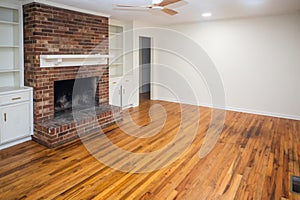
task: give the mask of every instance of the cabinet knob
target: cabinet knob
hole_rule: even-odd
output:
[[[8,114],[4,113],[4,119],[5,123],[7,120],[7,115]]]

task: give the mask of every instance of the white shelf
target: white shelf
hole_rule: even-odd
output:
[[[121,36],[122,38],[122,33],[109,33],[109,36]]]
[[[123,66],[123,63],[111,63],[110,66]]]
[[[111,48],[109,50],[124,51],[123,50],[123,48]]]
[[[112,78],[122,78],[124,76],[122,75],[112,75],[108,77]]]
[[[17,22],[5,21],[1,21],[0,19],[0,24],[4,24],[13,25],[19,25],[19,23]]]
[[[15,45],[0,45],[0,48],[19,48],[19,46]]]
[[[40,67],[62,67],[81,66],[95,65],[104,64],[108,64],[108,58],[109,58],[113,57],[109,55],[99,55],[101,54],[89,55],[81,54],[79,55],[40,55]]]
[[[20,70],[18,69],[0,69],[0,73],[11,73],[20,72]]]

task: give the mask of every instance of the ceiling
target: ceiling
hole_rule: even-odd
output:
[[[174,16],[170,16],[159,11],[124,10],[114,9],[113,4],[123,4],[144,5],[151,4],[151,0],[50,0],[50,1],[71,6],[108,14],[114,19],[146,21],[147,22],[161,25],[181,23],[187,22],[202,21],[222,19],[251,17],[290,13],[293,12],[300,12],[300,0],[184,0],[185,2],[178,3],[168,6],[168,8],[172,8],[180,13]],[[211,12],[212,16],[208,18],[205,18],[200,15],[204,12]]]

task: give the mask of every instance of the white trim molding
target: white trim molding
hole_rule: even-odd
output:
[[[300,120],[300,116],[293,115],[289,115],[280,113],[269,112],[265,111],[260,111],[241,108],[231,107],[226,107],[226,110],[230,111],[239,112],[245,113],[252,114],[260,115],[273,117],[282,118],[294,120]]]
[[[264,116],[274,117],[287,119],[296,120],[300,120],[300,116],[295,115],[291,115],[279,113],[264,111],[255,110],[251,109],[240,108],[228,106],[223,107],[215,106],[211,106],[213,105],[202,103],[204,104],[199,104],[199,106],[207,107],[211,108],[220,109],[228,111],[239,112],[243,113],[259,115]]]
[[[0,146],[0,150],[11,147],[15,145],[20,144],[24,142],[30,141],[33,139],[31,138],[33,137],[30,136],[26,137],[22,139],[20,139],[16,141],[12,141],[8,143],[6,143]]]
[[[179,103],[190,105],[198,106],[216,109],[219,109],[227,111],[239,112],[243,113],[259,115],[273,117],[288,119],[293,120],[300,120],[300,116],[298,115],[293,115],[278,113],[265,111],[261,111],[250,109],[240,108],[228,106],[219,106],[214,105],[214,106],[211,104],[200,102],[196,104],[195,103],[187,102],[181,102],[174,98],[159,96],[159,98],[157,97],[155,97],[151,100],[158,100],[170,102]]]
[[[37,3],[44,4],[55,7],[79,12],[83,13],[90,14],[98,16],[106,17],[109,18],[110,16],[110,15],[103,13],[95,11],[88,10],[79,8],[72,6],[67,5],[54,2],[47,0],[20,0],[23,6],[24,5],[31,3]]]
[[[296,120],[300,120],[300,116],[295,115],[291,115],[279,113],[265,111],[261,111],[250,109],[240,108],[228,106],[224,107],[214,106],[207,104],[200,104],[199,106],[212,108],[225,110],[228,111],[239,112],[243,113],[259,115],[264,116],[274,117],[287,119]]]

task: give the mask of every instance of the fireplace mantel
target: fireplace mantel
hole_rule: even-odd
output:
[[[80,66],[97,65],[108,64],[108,58],[113,57],[109,55],[105,55],[97,54],[89,55],[83,54],[77,55],[71,54],[73,55],[40,55],[40,67],[44,68],[47,67],[67,67]]]

